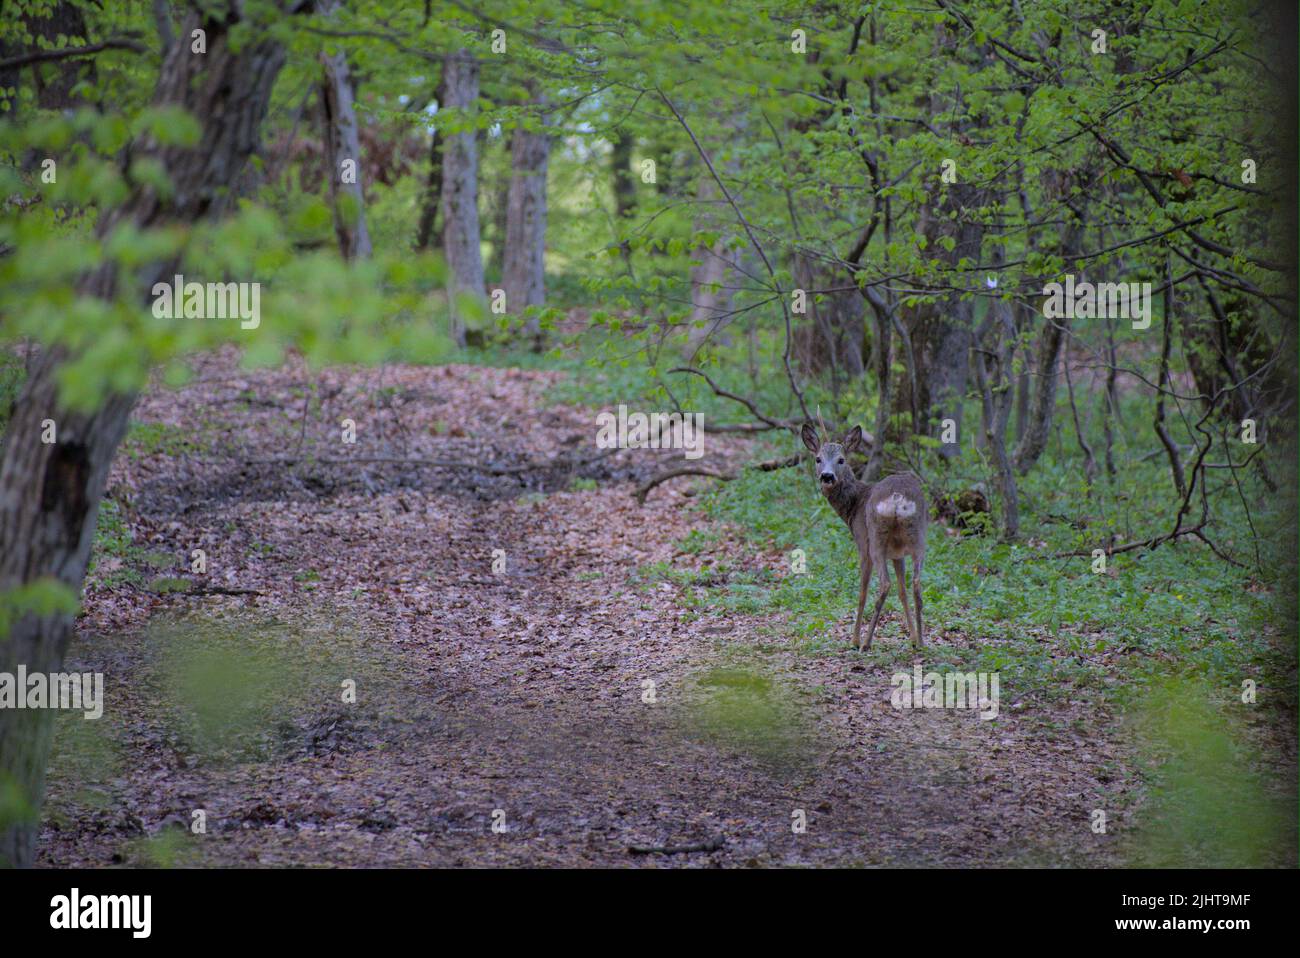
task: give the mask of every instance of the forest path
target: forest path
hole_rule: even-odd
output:
[[[557,374],[478,367],[242,372],[223,354],[202,359],[196,381],[177,392],[153,389],[137,409],[140,438],[116,463],[109,489],[134,542],[126,560],[110,557],[92,575],[70,667],[105,672],[109,697],[103,726],[62,718],[40,851],[45,866],[167,861],[213,865],[983,865],[1112,864],[1113,840],[1088,828],[1115,747],[1094,731],[1002,713],[998,722],[956,709],[894,710],[889,667],[847,650],[813,656],[782,636],[781,619],[688,604],[691,586],[647,567],[707,574],[714,565],[784,574],[782,556],[757,554],[729,530],[688,554],[678,544],[706,521],[690,504],[688,478],[659,487],[640,508],[632,485],[681,453],[626,451],[592,462],[594,411],[546,404],[542,395]],[[198,628],[193,647],[232,663],[251,653],[256,667],[209,675],[222,702],[264,683],[263,725],[199,737],[173,705],[177,636]],[[207,551],[206,584],[258,594],[177,596],[122,578],[142,552],[188,557],[193,547]],[[279,461],[310,454],[318,458],[458,460],[492,464],[499,471]],[[705,464],[735,464],[745,456],[743,440],[710,438]],[[894,601],[876,642],[904,641]],[[303,424],[301,386],[312,381],[322,405]],[[571,469],[501,471],[541,460],[582,462]],[[186,834],[196,808],[206,813],[207,834]],[[357,423],[357,444],[341,444],[342,418]],[[342,703],[339,686],[355,680],[357,704]],[[844,596],[846,644],[853,596]],[[257,644],[278,650],[267,665]],[[89,733],[99,746],[76,746]]]

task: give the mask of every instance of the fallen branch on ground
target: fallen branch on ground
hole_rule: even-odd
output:
[[[580,468],[592,464],[623,450],[616,448],[603,450],[593,457],[578,458],[574,457],[535,460],[515,466],[470,461],[389,457],[326,458],[303,456],[240,460],[247,464],[290,465],[307,462],[329,465],[383,464],[416,466],[430,468],[452,468],[467,469],[494,475],[515,475],[528,472],[561,468]]]
[[[629,845],[627,849],[630,854],[679,854],[697,852],[709,852],[718,850],[723,847],[723,838],[719,836],[708,841],[674,846],[651,846]]]
[[[182,591],[177,591],[169,594],[182,595],[228,595],[232,596],[239,595],[263,595],[262,591],[255,589],[218,586],[209,586],[192,584],[190,588]]]
[[[634,494],[639,505],[643,505],[650,491],[662,483],[684,475],[698,475],[718,479],[722,481],[731,481],[737,478],[739,474],[734,472],[724,472],[696,466],[687,466],[672,469],[653,477],[637,489]],[[745,468],[769,471],[796,466],[801,460],[801,456],[797,454],[784,459],[770,460],[747,466]]]

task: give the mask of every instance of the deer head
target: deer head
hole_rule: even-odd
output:
[[[856,483],[856,478],[849,460],[849,455],[865,446],[863,431],[859,425],[852,428],[839,443],[831,442],[822,443],[812,423],[805,423],[801,430],[801,437],[805,445],[815,455],[815,470],[823,492],[829,496],[839,487]]]

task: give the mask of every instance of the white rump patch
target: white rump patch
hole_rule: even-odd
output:
[[[896,493],[878,503],[876,509],[878,515],[888,518],[906,519],[916,514],[917,507],[916,503],[904,497],[900,494]]]

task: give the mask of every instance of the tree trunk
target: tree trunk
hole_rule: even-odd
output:
[[[507,309],[518,316],[529,306],[541,307],[545,301],[544,260],[547,220],[547,177],[552,137],[545,129],[533,131],[520,127],[514,131],[512,146],[512,173],[508,200],[504,271]],[[536,348],[541,347],[541,331],[538,318],[530,315],[524,329]]]
[[[125,431],[134,396],[112,394],[96,412],[87,415],[66,409],[57,401],[58,372],[67,355],[58,347],[46,350],[37,359],[16,402],[0,460],[0,595],[45,578],[57,580],[79,597],[90,551],[98,506],[114,452]],[[220,213],[243,164],[254,149],[276,77],[284,62],[284,50],[275,42],[249,39],[235,52],[228,44],[228,34],[239,18],[238,5],[231,12],[188,17],[182,36],[201,26],[207,33],[207,53],[192,56],[188,43],[175,43],[164,59],[154,97],[155,105],[180,105],[199,121],[203,129],[197,148],[161,147],[147,141],[137,144],[138,154],[154,155],[169,173],[174,189],[167,197],[139,184],[121,206],[101,217],[98,232],[102,238],[124,221],[143,228],[169,222],[185,223]],[[0,788],[14,790],[28,812],[0,823],[0,862],[23,867],[32,864],[53,717],[49,709],[0,709]],[[0,649],[0,671],[15,672],[19,664],[36,673],[61,671],[73,623],[69,614],[27,614],[16,617]],[[110,298],[117,295],[118,277],[115,264],[107,262],[86,276],[79,285],[80,295]],[[172,263],[158,263],[140,273],[141,284],[126,295],[144,302],[153,284],[173,271]],[[57,423],[57,443],[42,443],[42,423],[47,418]]]
[[[467,295],[483,301],[485,285],[478,208],[478,160],[476,131],[472,129],[447,135],[444,149],[442,191],[443,245],[451,275],[449,298],[453,337],[459,347],[465,344],[464,318],[456,306],[456,294]],[[445,61],[444,84],[448,109],[471,112],[479,94],[479,70],[477,62],[469,51],[461,50]]]
[[[1007,453],[1006,432],[1014,397],[1012,373],[1016,340],[1014,326],[1010,319],[1011,306],[1000,301],[989,305],[989,314],[975,338],[973,362],[982,403],[985,445],[991,452],[997,470],[1002,518],[1002,537],[1008,541],[1017,538],[1019,521],[1018,493],[1013,468]],[[994,331],[993,341],[986,350],[982,345],[990,329]]]
[[[1068,348],[1062,359],[1062,370],[1067,386],[1067,395],[1070,405],[1077,442],[1084,457],[1085,496],[1091,499],[1092,487],[1096,474],[1096,461],[1094,452],[1086,437],[1086,423],[1080,421],[1076,399],[1074,393]]]
[[[719,216],[717,204],[723,197],[711,173],[706,169],[701,171],[697,189],[697,211],[694,225],[696,232],[721,227],[719,239],[710,246],[698,246],[692,251],[691,288],[692,307],[687,338],[687,357],[693,357],[730,318],[735,280],[734,258],[738,252],[729,249],[728,223]]]
[[[512,177],[511,173],[504,173],[497,179],[495,195],[492,202],[491,217],[491,232],[489,240],[491,251],[484,275],[498,277],[504,282],[506,253],[508,230],[508,215]],[[502,150],[509,166],[512,147],[513,136],[504,142]]]
[[[1015,440],[1017,444],[1022,440],[1027,426],[1030,393],[1032,388],[1030,372],[1027,362],[1024,362],[1016,376],[1015,417]],[[1023,307],[1017,304],[1016,308],[1019,312]]]
[[[1021,439],[1015,450],[1014,460],[1017,471],[1023,476],[1031,469],[1041,455],[1049,439],[1056,400],[1059,360],[1069,320],[1065,318],[1044,321],[1044,327],[1038,342],[1035,361],[1035,379],[1030,399],[1029,417]]]
[[[973,343],[971,302],[953,302],[940,309],[929,330],[927,363],[929,403],[921,408],[922,418],[920,428],[928,435],[932,433],[935,426],[949,420],[954,422],[959,437],[963,436],[964,403],[970,366],[970,350]],[[959,443],[943,443],[938,448],[940,455],[949,458],[958,457],[961,447]]]
[[[632,164],[634,138],[629,132],[623,131],[612,145],[611,158],[613,181],[613,195],[615,207],[615,216],[620,223],[632,214],[636,201],[636,186]]]
[[[794,330],[795,354],[803,370],[811,375],[830,372],[832,391],[837,396],[841,377],[852,381],[861,377],[865,370],[863,351],[865,336],[865,301],[856,289],[842,289],[825,293],[819,298],[812,290],[835,287],[839,271],[824,266],[805,253],[794,253],[793,274],[796,287],[806,291],[806,315],[798,318],[798,324]]]
[[[1021,439],[1015,448],[1014,463],[1019,474],[1024,475],[1034,466],[1044,450],[1050,436],[1056,400],[1059,361],[1070,320],[1063,317],[1049,320],[1045,318],[1035,357],[1035,373],[1036,377],[1030,399],[1029,416]],[[1078,254],[1083,234],[1083,223],[1077,220],[1068,227],[1062,245],[1063,260],[1069,265]],[[1076,281],[1084,281],[1081,275]]]
[[[437,219],[441,204],[444,144],[435,125],[430,135],[430,167],[422,203],[421,215],[418,223],[415,247],[417,251],[440,247],[440,232],[437,228]],[[440,82],[435,96],[440,111],[445,105],[446,99],[444,85]]]
[[[1118,367],[1114,331],[1115,317],[1107,316],[1107,372],[1102,400],[1105,462],[1108,476],[1113,478],[1117,473],[1113,454],[1114,432],[1114,424],[1119,422],[1119,404],[1117,386]]]
[[[896,413],[910,412],[918,421],[912,427],[926,435],[933,435],[934,427],[947,419],[953,419],[959,437],[964,435],[962,428],[963,408],[970,370],[970,351],[975,339],[974,301],[953,294],[941,302],[924,304],[904,311],[904,330],[911,338],[914,358],[894,397]],[[922,211],[918,230],[926,239],[934,260],[953,268],[964,258],[979,262],[984,229],[972,212],[988,201],[987,193],[968,184],[951,184],[941,203],[929,203]],[[959,455],[961,443],[941,444],[938,452],[947,458]],[[955,245],[947,250],[943,241],[950,239]]]
[[[28,67],[36,94],[36,104],[40,109],[59,110],[74,109],[85,104],[74,93],[77,86],[84,82],[93,85],[98,82],[96,58],[91,57],[84,60],[65,61],[57,65],[34,64]],[[52,46],[57,45],[60,37],[67,38],[68,45],[76,46],[81,38],[90,43],[86,27],[84,11],[80,4],[65,1],[54,4],[48,13],[34,12],[22,14],[22,22],[32,39],[32,47],[37,48],[36,39],[45,40]],[[17,6],[36,7],[35,3]]]
[[[354,90],[345,54],[340,52],[331,55],[321,53],[323,67],[322,100],[325,116],[325,137],[327,168],[335,227],[341,254],[345,259],[368,258],[372,252],[365,211],[361,175],[361,154],[354,102]],[[337,6],[337,0],[323,0],[319,5],[321,12],[328,13]]]
[[[124,435],[134,396],[115,396],[93,415],[76,415],[58,407],[56,373],[64,354],[51,348],[38,357],[17,400],[7,431],[0,481],[0,595],[43,578],[54,578],[79,597],[94,533],[97,509],[114,451]],[[28,867],[33,863],[53,722],[51,709],[4,709],[0,711],[0,794],[11,789],[21,798],[21,806],[0,810],[0,866]],[[26,615],[15,619],[0,649],[0,672],[15,675],[20,664],[31,673],[60,673],[72,633],[72,615]],[[42,421],[51,418],[57,427],[57,443],[42,443]]]
[[[1169,365],[1171,346],[1171,328],[1175,311],[1171,264],[1167,254],[1166,271],[1166,287],[1163,294],[1162,338],[1159,371],[1155,382],[1157,387],[1154,429],[1166,452],[1176,492],[1181,499],[1186,495],[1186,480],[1178,446],[1171,437],[1165,425],[1165,390],[1170,390]]]
[[[615,219],[613,229],[613,239],[619,242],[625,268],[630,276],[634,276],[631,263],[631,249],[624,236],[624,231],[636,205],[636,187],[632,165],[634,137],[624,130],[612,144],[611,157]]]
[[[891,373],[892,351],[892,305],[885,302],[882,296],[869,288],[862,288],[862,294],[869,302],[875,319],[874,330],[873,357],[878,386],[877,417],[875,427],[875,441],[871,447],[868,462],[862,477],[864,481],[875,482],[881,477],[884,465],[884,452],[893,401],[891,394],[893,379]]]

